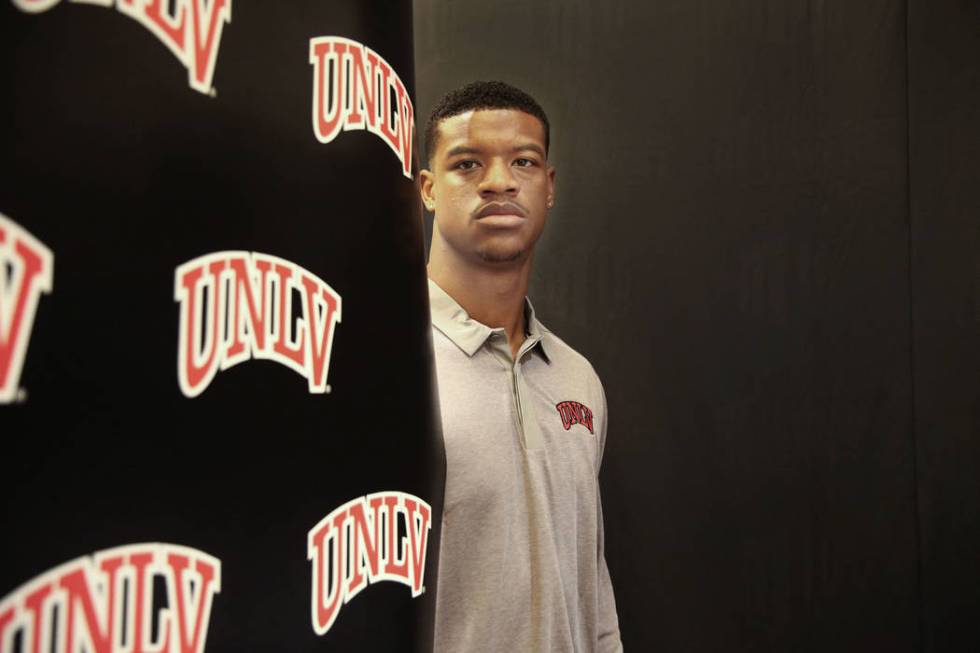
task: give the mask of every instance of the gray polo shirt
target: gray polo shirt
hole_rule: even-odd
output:
[[[429,283],[435,357],[447,462],[447,473],[440,553],[435,635],[437,652],[622,651],[612,588],[603,554],[603,531],[598,476],[606,432],[606,402],[601,384],[590,363],[536,320],[529,301],[526,305],[527,336],[514,362],[504,329],[492,329],[474,320],[431,279]]]

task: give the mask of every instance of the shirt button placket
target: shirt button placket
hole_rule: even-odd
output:
[[[537,419],[531,394],[524,379],[525,375],[522,367],[525,351],[521,351],[513,365],[513,380],[518,409],[522,426],[522,440],[526,450],[538,449],[543,446],[543,439]]]

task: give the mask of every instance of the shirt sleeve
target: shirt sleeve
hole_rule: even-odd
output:
[[[598,577],[597,636],[597,645],[596,650],[602,653],[622,653],[623,649],[621,641],[614,593],[604,554],[604,525],[603,521],[601,495],[597,478],[596,487],[596,502],[598,513],[597,525],[598,531],[597,537],[598,545]],[[602,399],[602,411],[600,419],[599,443],[599,465],[601,469],[601,459],[604,451],[606,432],[608,422],[606,412],[607,408],[606,399],[603,390]]]

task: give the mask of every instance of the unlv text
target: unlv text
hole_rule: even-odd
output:
[[[200,0],[115,0],[116,9],[121,13],[135,19],[162,41],[188,71],[188,80],[191,88],[205,94],[212,93],[212,81],[222,32],[223,24],[231,21],[231,0],[210,0],[206,3]],[[14,5],[25,12],[36,13],[48,10],[59,4],[61,0],[13,0]],[[74,3],[108,6],[112,5],[113,0],[70,0]]]
[[[0,653],[76,653],[83,650],[89,653],[200,653],[204,652],[214,595],[221,590],[220,561],[196,549],[170,544],[151,543],[122,546],[70,561],[44,573],[17,589],[0,602]]]
[[[335,622],[341,608],[369,584],[387,580],[398,582],[411,588],[413,599],[424,592],[424,574],[431,514],[431,507],[418,497],[397,491],[375,493],[349,501],[323,518],[308,534],[308,556],[312,564],[312,596],[311,613],[314,631],[319,635],[325,634]]]
[[[223,251],[198,257],[178,267],[175,276],[175,299],[180,305],[178,353],[178,379],[181,390],[188,397],[195,397],[205,390],[217,372],[252,358],[273,360],[290,368],[307,379],[310,393],[325,393],[329,390],[326,382],[336,324],[341,321],[341,298],[325,281],[290,261],[257,252]],[[294,295],[299,299],[299,317],[293,319]]]
[[[314,67],[312,116],[314,133],[321,143],[328,143],[335,139],[342,130],[366,130],[380,137],[392,150],[401,163],[403,175],[412,179],[412,160],[414,125],[414,108],[404,84],[386,61],[366,46],[346,38],[330,36],[310,39],[310,62]]]
[[[19,381],[40,296],[52,291],[54,257],[50,250],[17,224],[0,214],[0,404],[16,401],[20,389]]]

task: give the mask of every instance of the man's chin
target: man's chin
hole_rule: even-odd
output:
[[[524,259],[525,252],[521,249],[504,249],[489,248],[482,249],[477,252],[483,262],[491,264],[499,265],[518,262]]]

